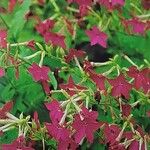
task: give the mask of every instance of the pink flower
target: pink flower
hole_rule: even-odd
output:
[[[86,53],[83,51],[81,50],[71,49],[70,48],[69,53],[65,58],[67,63],[69,63],[73,58],[74,60],[74,56],[78,58],[81,57],[85,56]]]
[[[72,150],[76,150],[78,146],[72,138],[66,138],[68,139],[59,141],[58,146],[58,150],[69,150],[67,149]]]
[[[48,31],[49,33],[49,30],[53,29],[55,22],[52,20],[48,19],[42,22],[37,25],[36,24],[36,29],[43,37]]]
[[[120,97],[123,96],[127,99],[129,99],[130,95],[130,90],[132,89],[132,85],[128,83],[125,79],[125,77],[121,74],[115,79],[108,80],[111,85],[112,85],[112,89],[111,92],[112,96],[116,97]]]
[[[0,48],[6,48],[7,44],[6,40],[7,36],[7,34],[6,30],[0,30]]]
[[[50,91],[48,81],[49,80],[48,73],[50,70],[50,68],[46,66],[43,66],[41,67],[35,63],[34,62],[30,68],[28,68],[29,73],[32,75],[32,76],[35,81],[41,81],[42,83],[42,85],[46,93],[49,94]]]
[[[106,79],[103,75],[99,74],[97,74],[93,71],[89,71],[91,72],[88,72],[90,77],[94,82],[98,88],[99,90],[104,91],[105,91],[105,79]]]
[[[2,68],[0,68],[0,77],[3,77],[5,74],[5,70]]]
[[[0,119],[3,119],[7,118],[6,114],[10,111],[11,111],[11,110],[13,106],[13,103],[14,102],[10,101],[8,102],[1,108],[0,109]]]
[[[118,6],[123,6],[125,2],[124,0],[110,0],[112,1],[108,0],[98,0],[98,3],[101,5],[105,6],[107,9],[112,10],[116,8]]]
[[[105,124],[104,130],[105,140],[106,138],[106,143],[113,143],[117,140],[116,139],[121,131],[121,129],[117,126],[119,125],[111,125]]]
[[[44,38],[46,43],[50,43],[49,42],[54,46],[59,46],[63,48],[64,50],[66,47],[65,40],[65,36],[55,33],[49,32],[48,32],[44,34]]]
[[[130,145],[129,148],[129,150],[138,150],[140,145],[139,141],[134,140]],[[144,144],[143,142],[141,149],[141,150],[145,150]]]
[[[150,89],[150,78],[149,80],[150,73],[150,69],[146,68],[142,70],[139,71],[136,67],[132,66],[134,67],[130,67],[128,73],[129,76],[133,78],[134,78],[134,85],[135,89],[139,90],[139,89],[143,88],[144,92],[147,93]]]
[[[125,23],[128,27],[131,27],[131,31],[136,34],[144,34],[146,29],[146,23],[145,23],[140,20],[136,18],[132,18],[134,19],[126,20]]]
[[[58,123],[61,119],[63,115],[63,112],[61,108],[60,103],[56,100],[54,100],[49,103],[45,103],[46,108],[50,111],[49,113],[51,121],[54,123]]]
[[[106,42],[108,37],[107,34],[106,34],[98,29],[96,26],[93,26],[91,30],[87,30],[85,31],[89,38],[90,38],[91,44],[92,45],[98,44],[104,47],[105,49],[107,46]]]
[[[92,70],[92,64],[91,66],[90,62],[86,61],[84,63],[84,70],[89,76],[94,83],[95,83],[99,90],[104,91],[105,91],[105,79],[106,79],[103,75],[99,74],[98,74]]]
[[[31,67],[28,69],[29,73],[34,77],[32,78],[36,81],[38,81],[47,80],[45,81],[49,80],[48,73],[50,70],[50,68],[46,66],[43,66],[41,67],[35,63],[33,63]]]
[[[55,124],[49,123],[47,123],[45,124],[49,134],[50,135],[58,141],[64,141],[69,138],[69,133],[70,135],[69,131],[70,130],[68,130],[64,127],[63,127],[56,123]]]
[[[25,143],[25,140],[23,136],[21,136],[14,141],[13,142],[12,144],[3,144],[2,146],[2,150],[35,150],[33,148],[25,146],[24,141]]]
[[[61,84],[58,86],[62,89],[67,90],[67,91],[70,95],[74,95],[76,92],[76,90],[83,90],[87,89],[83,86],[82,86],[75,84],[71,76],[70,76],[68,80],[68,83],[66,84]]]
[[[81,143],[80,142],[84,137],[86,137],[89,142],[92,143],[94,137],[93,136],[94,132],[99,128],[99,124],[96,120],[98,116],[98,112],[94,111],[90,111],[86,108],[83,108],[81,114],[83,118],[81,118],[81,116],[79,114],[75,115],[75,119],[72,125],[72,126],[76,131],[75,136],[75,140],[77,143]]]

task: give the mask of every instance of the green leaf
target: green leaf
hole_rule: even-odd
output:
[[[3,144],[8,144],[15,140],[17,138],[18,134],[18,130],[16,129],[15,129],[5,132],[3,136],[0,136],[0,145]],[[1,148],[1,147],[0,146],[0,148]]]
[[[1,93],[1,98],[6,101],[12,99],[15,94],[15,89],[12,88],[11,84],[8,84],[3,90]]]
[[[13,38],[18,39],[18,37],[22,30],[26,22],[25,16],[26,14],[29,10],[30,4],[31,4],[31,0],[27,0],[23,1],[23,2],[19,9],[15,14],[10,26],[9,33],[8,31],[9,38]]]

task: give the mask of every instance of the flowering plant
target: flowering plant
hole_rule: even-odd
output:
[[[111,150],[148,150],[150,146],[150,52],[149,48],[150,44],[150,14],[148,14],[150,7],[149,0],[130,0],[57,0],[2,0],[0,3],[0,149],[5,150],[51,150],[55,149],[62,150],[90,149]]]

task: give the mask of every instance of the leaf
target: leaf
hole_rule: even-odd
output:
[[[16,137],[17,139],[18,134],[18,130],[16,129],[15,129],[5,132],[3,136],[0,136],[0,147],[1,149],[1,144],[5,144],[3,143],[7,144],[11,143]]]
[[[18,10],[15,14],[10,26],[9,33],[8,31],[9,38],[17,38],[18,40],[18,37],[24,26],[26,22],[25,16],[26,14],[29,10],[30,4],[31,4],[31,0],[24,0],[22,4]]]
[[[7,100],[8,100],[12,99],[15,94],[15,89],[12,88],[11,84],[8,84],[3,90],[1,93],[1,98],[6,101]]]

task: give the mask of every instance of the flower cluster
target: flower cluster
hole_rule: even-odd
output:
[[[150,35],[149,37],[150,22],[148,19],[150,15],[146,13],[149,8],[149,3],[144,0],[141,1],[142,6],[139,6],[139,1],[134,3],[123,0],[60,0],[60,2],[53,0],[48,1],[44,0],[38,0],[33,2],[29,0],[24,1],[20,0],[10,0],[8,3],[4,2],[4,6],[0,7],[0,18],[4,25],[0,32],[0,123],[1,149],[6,150],[10,149],[15,150],[53,149],[64,150],[89,149],[128,150],[148,150],[150,142],[149,126],[150,110],[150,64],[148,54]],[[100,58],[106,55],[111,57],[104,62],[100,61],[90,61],[91,54],[93,54]],[[7,132],[17,133],[11,136],[6,139]],[[6,21],[12,17],[10,24]],[[94,53],[97,49],[98,53]]]

